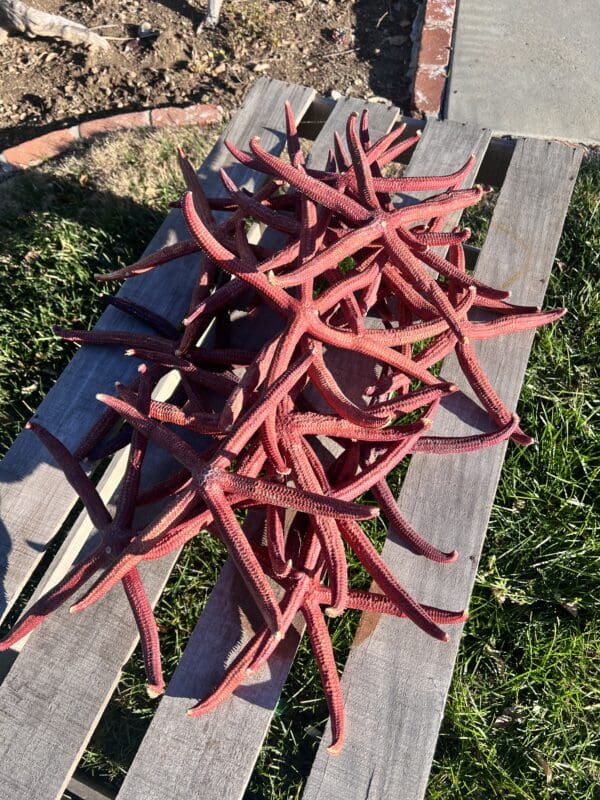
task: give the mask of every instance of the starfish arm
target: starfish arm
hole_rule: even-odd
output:
[[[316,278],[330,269],[334,268],[346,258],[352,256],[361,249],[370,245],[381,237],[383,229],[380,220],[375,220],[360,228],[347,231],[334,242],[329,245],[322,253],[318,253],[295,269],[285,273],[275,275],[271,281],[277,286],[287,288],[303,284],[307,280]]]
[[[290,185],[315,202],[326,207],[340,215],[352,223],[358,224],[370,220],[371,214],[358,203],[350,198],[312,177],[307,173],[303,173],[260,147],[258,137],[254,137],[250,142],[250,147],[257,161],[270,173],[284,180]]]
[[[204,191],[201,181],[194,168],[182,149],[178,147],[178,159],[179,165],[187,190],[193,194],[197,212],[209,229],[213,230],[217,227],[212,212],[211,205]]]
[[[393,602],[383,595],[375,591],[357,590],[350,590],[348,600],[348,608],[363,611],[396,616],[402,618],[407,618],[406,613],[397,607]],[[424,609],[436,624],[461,624],[468,620],[468,613],[464,611],[455,612],[424,605]],[[314,596],[319,605],[330,605],[331,591],[327,586],[318,586],[313,589]]]
[[[215,524],[224,542],[242,577],[254,599],[269,629],[275,634],[280,631],[281,621],[281,614],[277,600],[262,568],[258,561],[250,544],[239,524],[219,483],[216,479],[211,481],[201,493],[208,508],[212,512]]]
[[[179,332],[175,326],[170,323],[167,319],[148,308],[129,299],[116,295],[106,295],[101,298],[106,305],[111,305],[132,317],[138,319],[154,329],[159,336],[168,339],[176,340],[179,336]]]
[[[477,289],[479,295],[484,295],[493,299],[500,300],[504,300],[510,297],[510,291],[498,289],[489,286],[468,273],[462,271],[434,250],[427,248],[419,254],[419,258],[426,264],[434,269],[460,286],[466,288],[474,285]]]
[[[90,454],[108,435],[117,425],[120,420],[120,416],[114,409],[106,408],[94,424],[89,430],[73,452],[73,457],[78,461],[82,461],[88,458]],[[136,391],[139,383],[139,377],[137,377],[126,387],[132,391]]]
[[[344,172],[348,170],[352,167],[352,162],[346,150],[342,139],[338,131],[334,131],[334,154],[338,173],[339,172]]]
[[[333,520],[314,516],[309,523],[310,530],[314,532],[321,546],[326,562],[326,566],[330,585],[332,589],[332,604],[327,613],[331,616],[338,616],[343,613],[347,603],[348,585],[348,571],[343,541]],[[300,489],[316,493],[324,489],[326,484],[320,482],[314,471],[300,440],[286,437],[286,449],[294,469],[294,474]]]
[[[459,553],[455,550],[448,552],[443,552],[429,543],[410,525],[400,512],[394,497],[385,479],[381,479],[372,488],[373,493],[389,525],[397,535],[401,539],[415,552],[435,562],[444,563],[450,563],[456,560]]]
[[[423,320],[437,320],[439,315],[434,306],[425,298],[399,273],[397,269],[387,262],[382,269],[382,282],[398,296],[402,298],[402,302],[419,318]]]
[[[290,508],[317,516],[323,516],[341,519],[370,519],[378,515],[378,509],[371,507],[350,502],[333,497],[324,496],[314,492],[302,491],[289,486],[252,478],[238,474],[222,473],[222,480],[225,490],[238,494],[243,494],[262,503],[275,505],[286,508]]]
[[[0,642],[0,651],[7,650],[32,631],[41,623],[55,610],[79,590],[102,565],[105,557],[102,553],[96,550],[81,563],[72,567],[64,578],[55,586],[38,599]]]
[[[196,213],[193,204],[190,193],[183,195],[182,208],[186,223],[192,235],[211,258],[215,259],[223,270],[242,279],[246,283],[259,291],[264,299],[277,309],[285,310],[292,308],[292,299],[284,292],[270,284],[265,275],[259,272],[251,271],[229,250],[218,241],[206,227]]]
[[[140,431],[143,435],[159,444],[174,456],[190,473],[194,474],[205,465],[204,458],[200,457],[194,448],[165,426],[143,415],[134,407],[120,399],[99,393],[97,399],[119,412],[136,430]]]
[[[37,423],[31,421],[26,424],[26,429],[32,430],[40,440],[64,473],[67,480],[83,502],[94,526],[101,531],[109,527],[112,522],[112,518],[94,486],[78,462],[63,444],[47,430]]]
[[[394,418],[399,414],[412,412],[438,399],[445,397],[458,391],[458,387],[454,384],[440,383],[440,384],[419,389],[388,401],[382,401],[378,403],[373,403],[370,407],[374,413],[388,413]]]
[[[127,530],[131,528],[137,498],[140,484],[142,463],[147,449],[147,439],[138,431],[134,431],[132,437],[125,473],[121,482],[117,504],[112,528],[116,531]],[[139,367],[140,379],[138,393],[136,399],[136,406],[141,414],[147,414],[149,409],[152,389],[152,376],[145,364]]]
[[[362,409],[350,401],[343,393],[326,365],[322,355],[322,346],[316,341],[310,345],[313,356],[313,361],[309,369],[309,375],[317,389],[327,404],[343,418],[358,426],[380,428],[389,423],[389,415],[372,413],[369,409]]]
[[[346,136],[352,160],[359,197],[362,204],[372,211],[379,210],[380,204],[374,186],[374,181],[366,155],[361,144],[357,126],[358,115],[354,112],[348,116],[346,131]]]
[[[433,218],[442,219],[456,212],[476,204],[480,201],[484,193],[484,187],[479,186],[469,189],[450,191],[427,199],[423,202],[401,207],[390,213],[387,218],[388,225],[394,230],[401,226],[406,227],[411,224],[420,222],[424,219],[429,219]]]
[[[108,569],[70,609],[71,614],[83,611],[101,598],[139,563],[140,556],[132,554],[127,550],[117,556],[116,560]],[[180,497],[173,500],[166,509],[137,536],[133,546],[141,550],[160,537],[162,533],[176,523],[181,517],[197,500],[197,492],[186,492]]]
[[[189,239],[170,245],[164,247],[128,266],[110,273],[102,274],[97,274],[94,276],[97,281],[102,282],[121,280],[148,272],[160,266],[185,256],[200,252],[201,249],[195,240]]]
[[[310,323],[309,333],[316,339],[333,346],[370,356],[377,361],[390,365],[427,385],[432,385],[439,382],[438,378],[402,354],[365,336],[358,336],[337,330],[326,325],[315,317]]]
[[[286,138],[287,150],[290,161],[292,164],[298,158],[302,156],[302,154],[298,132],[293,110],[290,103],[286,99],[284,106],[286,129]]]
[[[345,728],[343,699],[331,641],[326,624],[322,617],[316,602],[308,600],[302,607],[302,612],[307,624],[307,629],[313,651],[318,665],[330,715],[332,731],[332,742],[327,749],[330,754],[335,755],[341,751],[343,745]]]
[[[192,480],[189,470],[185,469],[180,469],[171,475],[148,488],[140,493],[138,497],[138,506],[150,505],[164,500],[181,491],[186,488],[191,484]]]
[[[273,383],[257,400],[251,409],[243,415],[236,428],[222,444],[214,463],[216,467],[222,468],[228,466],[235,455],[241,451],[264,422],[267,417],[272,414],[282,400],[303,376],[309,368],[313,358],[312,354],[308,353],[302,356],[281,375]]]
[[[399,427],[369,428],[356,425],[334,415],[320,414],[309,412],[291,414],[281,423],[285,426],[289,424],[290,430],[303,436],[310,435],[327,436],[333,438],[375,442],[395,442],[406,437],[406,432]]]
[[[373,262],[359,271],[354,271],[351,275],[344,277],[337,281],[319,295],[314,304],[315,309],[321,314],[333,307],[342,300],[367,287],[375,281],[379,273],[379,268],[378,264]]]
[[[400,442],[391,446],[385,456],[377,461],[352,479],[340,485],[336,485],[333,496],[345,500],[351,497],[356,497],[368,490],[400,462],[411,450],[415,441],[419,438],[423,431],[431,427],[431,419],[427,417],[422,417],[418,424],[419,431],[413,435],[407,436]]]
[[[431,302],[443,317],[460,341],[464,338],[461,321],[458,317],[455,309],[450,302],[446,294],[425,269],[420,261],[414,256],[409,248],[395,232],[385,231],[384,238],[386,249],[391,261],[397,268],[406,273],[416,289],[428,296]]]
[[[447,319],[439,319],[414,323],[383,331],[366,331],[369,337],[381,342],[390,347],[398,347],[408,344],[412,344],[439,335],[449,328]],[[470,288],[459,301],[453,311],[459,324],[463,326],[467,324],[467,313],[473,305],[476,299],[476,289]]]
[[[223,678],[210,695],[187,711],[188,716],[197,717],[211,711],[232,694],[243,681],[247,674],[247,670],[260,652],[265,646],[271,637],[268,631],[262,629],[259,633],[255,634],[243,648],[227,670]]]
[[[279,577],[284,577],[289,574],[292,565],[286,557],[285,546],[285,537],[283,523],[283,510],[274,506],[268,506],[266,510],[265,529],[265,535],[271,567],[275,575]]]
[[[410,231],[416,240],[429,247],[456,247],[458,251],[463,254],[463,263],[461,267],[454,259],[449,259],[457,268],[464,272],[464,251],[462,247],[457,247],[472,236],[470,228],[461,229],[455,228],[452,232],[442,231],[433,232],[429,230],[424,226],[416,226]]]
[[[475,393],[490,416],[499,427],[503,427],[512,421],[513,416],[496,392],[479,364],[474,351],[470,345],[458,342],[456,349],[456,354],[461,367]],[[518,428],[510,437],[519,444],[528,445],[534,441]]]
[[[537,313],[508,315],[483,323],[471,323],[468,328],[468,335],[470,339],[475,340],[494,338],[498,336],[530,330],[556,321],[566,314],[566,309],[561,308],[555,310]]]
[[[174,348],[174,341],[160,337],[133,333],[128,331],[82,330],[71,330],[56,326],[52,326],[53,333],[67,341],[92,345],[113,345],[125,347],[133,347],[168,354],[172,353]]]
[[[230,429],[247,405],[249,399],[252,394],[262,383],[266,377],[280,338],[276,337],[261,348],[256,358],[245,372],[239,383],[226,400],[220,415],[220,423],[225,428]]]
[[[437,176],[423,176],[392,178],[375,178],[373,182],[375,190],[388,194],[393,194],[405,192],[445,190],[461,185],[471,171],[476,161],[476,156],[471,155],[462,167],[454,173]]]
[[[411,453],[421,453],[443,455],[473,452],[496,445],[510,438],[519,426],[519,417],[514,413],[509,422],[498,430],[491,432],[462,437],[446,437],[424,436],[414,443],[411,449]]]
[[[137,553],[139,560],[157,560],[167,555],[180,548],[193,538],[194,538],[204,531],[208,531],[213,521],[212,513],[208,511],[204,511],[183,522],[178,524],[166,532],[150,545],[145,548],[142,552]]]
[[[399,608],[419,627],[426,633],[443,642],[448,641],[448,636],[431,618],[421,605],[415,601],[397,581],[369,539],[355,522],[348,521],[341,521],[339,525],[342,536],[355,553],[365,568],[390,600]]]
[[[210,295],[199,303],[194,308],[183,321],[185,327],[184,338],[188,332],[188,327],[198,331],[201,323],[206,324],[220,309],[224,308],[243,294],[247,287],[243,282],[235,278],[217,289]],[[183,338],[179,347],[183,351]],[[196,336],[191,346],[195,345],[197,337]]]
[[[220,175],[221,179],[226,189],[237,202],[240,209],[244,211],[247,216],[267,225],[273,229],[291,235],[298,235],[300,232],[300,226],[297,220],[292,217],[271,209],[251,196],[244,194],[223,169],[220,169]]]
[[[303,316],[291,318],[286,328],[279,338],[268,373],[267,380],[269,384],[273,384],[281,375],[289,365],[299,341],[306,331],[306,323]],[[263,443],[268,457],[277,472],[282,475],[289,474],[289,469],[279,447],[277,424],[278,414],[274,406],[273,412],[266,416],[263,425]]]
[[[139,633],[147,681],[147,692],[151,698],[156,697],[164,692],[165,685],[162,670],[158,631],[152,607],[145,591],[137,569],[134,569],[123,578],[123,586],[133,613]]]

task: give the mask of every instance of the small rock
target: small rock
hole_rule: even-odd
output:
[[[335,90],[331,90],[330,94],[331,98],[335,100],[339,100],[343,97],[342,93],[337,90],[333,89]]]
[[[400,46],[407,41],[409,37],[405,35],[398,35],[396,36],[391,36],[386,39],[386,43],[394,47]]]

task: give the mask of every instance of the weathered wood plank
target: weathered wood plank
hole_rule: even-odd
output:
[[[170,683],[118,796],[119,800],[183,800],[201,794],[203,800],[240,798],[243,794],[294,656],[301,631],[297,628],[290,632],[265,669],[237,691],[233,697],[207,716],[191,720],[184,712],[200,698],[207,694],[219,679],[230,652],[246,637],[242,622],[252,611],[236,573],[229,562],[221,574]],[[310,160],[313,165],[324,164],[334,130],[343,131],[348,114],[363,107],[357,100],[345,99],[337,103],[313,147]],[[394,122],[397,111],[378,106],[369,108],[372,132],[375,137],[387,131]]]
[[[122,666],[129,657],[137,641],[135,628],[123,591],[119,588],[81,615],[68,615],[68,608],[62,608],[33,633],[0,688],[0,785],[11,799],[60,797],[117,683]],[[250,94],[242,109],[228,127],[226,134],[242,147],[251,136],[260,134],[265,147],[277,153],[284,142],[279,132],[283,121],[282,107],[284,98],[290,100],[299,117],[308,106],[314,91],[277,82],[261,81]],[[176,559],[175,553],[168,558],[146,564],[142,574],[150,599],[156,601]],[[221,139],[199,172],[212,192],[220,191],[219,167],[229,163]],[[183,237],[185,232],[176,219],[165,223],[170,235]],[[236,179],[242,184],[255,178],[236,167]],[[84,378],[93,386],[98,373],[95,359],[91,364],[91,375]],[[33,504],[42,525],[46,508],[37,510],[30,496],[30,506],[24,506],[24,513]],[[179,286],[183,293],[182,310],[187,302],[187,284],[183,280]],[[157,460],[149,454],[144,467],[156,468]],[[159,233],[152,243],[164,241],[164,235]],[[50,417],[56,425],[61,420],[55,415]],[[162,284],[156,288],[160,296]]]
[[[45,451],[32,432],[23,430],[0,464],[0,620],[8,612],[42,556],[47,544],[57,533],[77,498],[62,475],[49,460]],[[74,450],[103,409],[94,396],[98,391],[111,392],[115,380],[129,381],[135,374],[137,362],[122,355],[114,348],[93,347],[79,350],[37,411],[38,420],[63,440],[67,447]],[[280,119],[283,100],[288,97],[302,113],[314,92],[277,81],[260,79],[250,91],[240,111],[228,126],[228,135],[244,146],[253,133],[261,132],[264,146],[281,146],[283,140]],[[174,262],[169,266],[126,283],[118,294],[129,297],[135,294],[135,299],[178,324],[186,310],[190,291],[197,272],[198,256],[191,256]],[[225,192],[218,178],[219,169],[226,165],[235,180],[252,188],[261,177],[237,165],[224,147],[216,147],[205,162],[205,174],[215,176],[210,192],[217,194]],[[147,254],[163,246],[189,237],[180,211],[172,211],[146,250]],[[97,325],[100,329],[145,330],[143,326],[111,307],[105,311]],[[263,105],[267,99],[273,101],[272,112]],[[169,270],[169,280],[164,280],[164,270]]]
[[[364,615],[345,669],[342,682],[348,718],[348,736],[340,756],[329,758],[321,745],[303,796],[304,800],[323,800],[336,797],[419,800],[424,794],[461,633],[458,627],[453,628],[448,646],[433,641],[405,620]],[[468,605],[506,447],[498,447],[488,451],[460,456],[413,458],[398,501],[407,519],[435,545],[443,549],[459,548],[460,556],[455,565],[437,565],[414,556],[391,535],[384,546],[384,558],[404,585],[423,602],[450,608],[462,608]],[[518,142],[477,267],[477,276],[493,284],[514,289],[516,302],[536,306],[543,298],[581,156],[579,152],[561,144],[534,140]],[[534,335],[527,333],[505,339],[478,343],[477,352],[490,378],[509,407],[515,408]],[[480,429],[481,417],[468,398],[455,397],[435,422],[438,435],[463,435]],[[443,369],[444,377],[465,386],[454,359],[448,360]],[[416,153],[411,172],[424,171]],[[424,152],[427,168],[433,153]],[[323,743],[330,741],[328,728]]]

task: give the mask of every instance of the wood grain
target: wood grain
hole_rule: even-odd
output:
[[[31,636],[0,688],[0,785],[11,800],[49,799],[60,797],[117,683],[123,665],[129,657],[137,641],[136,630],[121,586],[82,614],[70,615],[65,607],[49,618]],[[289,99],[299,117],[309,105],[314,91],[273,81],[260,81],[250,93],[244,105],[224,134],[242,148],[251,136],[260,134],[265,147],[275,152],[281,150],[282,100]],[[146,564],[142,574],[150,599],[156,601],[176,559],[176,553],[163,560]],[[223,136],[199,172],[212,193],[220,191],[219,167],[229,162],[221,142]],[[48,511],[47,498],[32,497],[30,488],[22,495],[23,515],[34,512],[42,529]],[[88,366],[93,374],[79,377],[94,385],[100,368],[102,380],[105,361],[100,357],[100,367],[93,361]],[[44,404],[42,419],[59,425],[62,412],[53,413],[51,404]],[[169,235],[186,235],[175,217],[175,223],[167,220],[164,227]],[[186,308],[189,286],[185,279],[179,285],[184,299],[178,299],[181,314]],[[144,468],[161,470],[161,460],[148,453]],[[175,291],[168,282],[156,286],[156,297]],[[254,181],[252,175],[237,168],[237,178],[241,184]],[[152,245],[165,241],[166,235],[162,228]],[[71,373],[83,370],[83,366],[74,367],[70,364]],[[74,445],[73,430],[68,445]],[[146,481],[154,479],[146,473]],[[61,390],[53,396],[62,397]]]
[[[451,629],[451,643],[444,645],[431,639],[406,620],[364,615],[342,677],[348,719],[346,744],[339,757],[329,757],[325,750],[331,732],[326,731],[302,800],[324,800],[329,798],[419,800],[424,795],[461,634],[459,626]],[[390,535],[383,550],[385,560],[406,588],[422,602],[458,610],[468,605],[506,447],[497,448],[463,456],[413,457],[398,503],[408,520],[437,547],[447,550],[457,547],[461,557],[452,565],[436,565],[412,554]],[[563,144],[528,139],[517,144],[477,267],[477,276],[497,286],[514,288],[514,301],[530,305],[541,304],[582,154]],[[534,333],[526,333],[478,343],[478,357],[507,406],[515,409]],[[455,397],[437,417],[435,431],[439,435],[462,435],[481,429],[482,418],[467,397]],[[429,149],[418,150],[410,166],[413,174],[425,172],[448,151],[440,122]],[[454,359],[447,359],[442,375],[463,387],[465,383]]]
[[[204,800],[232,800],[243,795],[294,656],[302,629],[299,623],[286,637],[264,670],[237,691],[234,696],[208,715],[193,720],[185,716],[186,709],[211,690],[223,674],[224,665],[232,649],[252,633],[244,623],[251,611],[245,593],[240,592],[238,577],[229,563],[221,574],[207,605],[196,627],[118,796],[119,800],[185,800],[199,795]],[[352,98],[338,101],[311,150],[310,164],[318,166],[325,164],[334,129],[343,132],[350,111],[362,110],[362,104]],[[391,127],[398,112],[379,106],[372,109],[371,126],[376,137]]]

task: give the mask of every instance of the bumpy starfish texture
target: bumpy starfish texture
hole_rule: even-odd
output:
[[[260,614],[258,627],[228,666],[218,686],[187,713],[194,717],[211,711],[269,659],[299,613],[303,616],[322,680],[332,722],[331,754],[341,751],[345,729],[343,700],[326,618],[354,609],[405,618],[442,643],[449,638],[441,626],[465,622],[466,614],[422,605],[401,586],[358,521],[380,514],[403,545],[420,556],[449,566],[458,554],[435,547],[404,518],[386,479],[408,454],[444,455],[471,452],[507,441],[530,442],[480,366],[473,342],[530,330],[558,319],[565,309],[550,311],[509,304],[509,292],[486,285],[467,271],[463,249],[471,231],[450,225],[448,218],[479,201],[485,188],[460,188],[475,168],[475,156],[448,175],[386,178],[384,167],[420,140],[399,128],[371,143],[367,114],[349,116],[344,139],[336,134],[326,170],[313,169],[305,162],[291,108],[285,105],[288,161],[270,154],[253,138],[249,155],[226,143],[239,162],[264,174],[266,182],[252,195],[221,172],[226,197],[208,197],[188,158],[178,154],[186,191],[172,206],[181,210],[191,237],[98,278],[102,281],[129,279],[160,268],[169,281],[169,265],[182,257],[197,257],[199,272],[181,328],[131,299],[107,298],[107,302],[139,322],[147,332],[55,330],[60,336],[83,346],[113,346],[144,362],[138,380],[116,388],[117,397],[98,395],[107,409],[72,454],[36,422],[31,424],[80,496],[100,534],[100,545],[29,610],[0,646],[5,649],[30,632],[64,602],[83,590],[71,611],[81,612],[122,582],[139,630],[150,692],[154,696],[163,690],[157,627],[137,570],[141,562],[161,558],[207,532],[221,538]],[[430,433],[440,401],[461,389],[432,371],[452,351],[490,421],[490,429],[466,437],[439,437]],[[131,451],[113,519],[78,462],[110,454],[128,443]],[[149,440],[174,457],[177,467],[154,485],[140,488],[141,469]],[[236,346],[229,321],[241,315],[256,323],[257,336],[249,349]],[[345,548],[351,549],[374,583],[370,590],[352,589]],[[278,249],[249,242],[247,221],[256,222],[277,236]],[[180,385],[170,398],[152,397],[159,380],[170,370],[178,372]],[[160,510],[142,528],[134,522],[135,509],[161,503]],[[436,193],[420,203],[407,200],[407,192]],[[270,314],[273,323],[261,340],[259,323]]]

